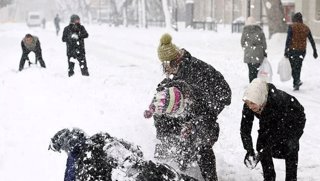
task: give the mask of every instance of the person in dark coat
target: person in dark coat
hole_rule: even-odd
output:
[[[74,73],[74,69],[75,63],[70,59],[72,58],[77,59],[79,63],[82,75],[85,76],[89,76],[85,53],[85,49],[84,38],[88,38],[88,34],[84,26],[80,24],[80,17],[77,15],[72,15],[70,19],[70,24],[66,27],[64,29],[62,39],[63,42],[66,42],[67,47],[68,67],[68,75],[69,77],[73,75]]]
[[[54,19],[54,23],[56,30],[56,35],[58,36],[59,35],[60,27],[60,20],[61,22],[59,15],[60,14],[56,14],[55,18]]]
[[[259,70],[259,68],[267,54],[266,52],[267,46],[266,42],[265,35],[262,29],[256,22],[254,18],[250,16],[250,17],[247,18],[242,34],[241,39],[241,45],[244,50],[244,63],[248,64],[249,74],[249,82],[256,78]]]
[[[167,165],[151,162],[153,161],[144,160],[142,152],[139,147],[128,142],[111,136],[107,133],[98,133],[90,137],[85,134],[83,130],[77,128],[69,129],[66,128],[59,131],[51,138],[51,142],[48,149],[58,152],[65,151],[68,155],[65,173],[64,181],[111,181],[115,180],[158,181],[197,181],[196,179],[177,172],[171,167]]]
[[[303,19],[302,14],[299,12],[293,15],[293,24],[288,26],[287,37],[285,47],[285,51],[284,56],[288,58],[290,62],[292,69],[293,84],[294,90],[299,90],[299,88],[302,84],[302,81],[300,79],[301,70],[303,61],[306,54],[307,41],[305,40],[308,38],[310,42],[313,49],[313,57],[316,59],[318,56],[315,42],[314,41],[312,34],[308,26],[303,23]]]
[[[272,84],[257,78],[252,81],[247,88],[244,94],[243,100],[245,102],[242,110],[241,131],[241,137],[244,148],[247,152],[245,158],[245,162],[249,161],[252,157],[256,160],[256,164],[260,160],[262,166],[264,179],[266,181],[276,181],[276,175],[272,158],[285,159],[286,169],[286,181],[297,181],[298,154],[299,148],[299,140],[302,136],[305,125],[306,119],[303,107],[294,96],[290,95],[283,91],[278,89]],[[256,149],[258,153],[256,156],[253,146],[251,134],[254,118],[255,117],[259,119],[259,128]]]
[[[185,170],[189,166],[191,161],[197,161],[204,179],[210,181],[217,180],[215,157],[212,147],[218,138],[219,130],[219,125],[217,122],[218,115],[225,107],[231,103],[231,91],[229,86],[220,72],[215,69],[210,65],[192,56],[187,50],[177,48],[172,42],[172,37],[168,34],[163,34],[160,40],[160,44],[158,48],[158,56],[163,66],[166,77],[158,86],[157,91],[172,87],[176,87],[182,91],[185,96],[190,96],[192,100],[194,109],[187,111],[186,116],[170,116],[170,114],[154,114],[153,116],[158,138],[162,143],[156,146],[155,157],[166,156],[166,151],[173,147],[180,147],[183,158],[178,163],[181,170]],[[193,135],[196,135],[197,141],[192,140]],[[146,118],[150,117],[150,114],[145,114]],[[188,90],[186,94],[184,90]],[[180,141],[182,140],[190,140],[188,141]]]
[[[22,41],[21,42],[22,52],[22,56],[20,60],[19,67],[19,71],[21,71],[24,67],[25,61],[28,60],[30,66],[31,63],[29,59],[28,55],[30,52],[34,52],[35,54],[36,59],[35,62],[36,63],[39,61],[41,67],[46,68],[45,62],[44,61],[42,57],[42,52],[39,38],[36,36],[30,34],[26,34]]]

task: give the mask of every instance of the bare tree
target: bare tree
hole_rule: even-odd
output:
[[[78,14],[86,20],[89,21],[90,17],[90,6],[88,5],[86,0],[56,0],[56,3],[61,14],[65,15],[63,16],[68,16],[72,14]]]
[[[167,30],[168,29],[172,29],[172,23],[171,19],[172,21],[170,10],[169,12],[168,0],[162,0],[162,5],[165,18],[165,22]]]
[[[0,8],[2,8],[12,3],[12,0],[0,0]]]
[[[281,33],[286,32],[287,28],[287,26],[285,22],[283,6],[282,5],[281,0],[264,0],[264,3],[266,8],[268,20],[269,30],[269,37],[270,39],[272,35],[276,33]]]

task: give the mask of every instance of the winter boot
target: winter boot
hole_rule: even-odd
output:
[[[83,76],[89,76],[89,73],[87,69],[81,69],[81,72]]]
[[[294,85],[294,91],[298,91],[300,86],[304,83],[300,81],[297,85]]]
[[[39,59],[40,65],[42,68],[46,68],[45,62],[41,59]]]
[[[74,67],[75,63],[70,61],[68,61],[68,67],[69,65],[68,70],[68,76],[71,77],[74,73]]]

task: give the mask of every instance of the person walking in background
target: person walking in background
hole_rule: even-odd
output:
[[[62,39],[63,42],[66,42],[67,49],[68,65],[68,75],[69,77],[73,75],[74,73],[74,69],[75,63],[70,59],[73,58],[78,60],[82,75],[85,76],[89,76],[86,59],[85,52],[85,48],[84,39],[89,37],[87,36],[89,36],[84,26],[80,24],[80,17],[77,15],[72,15],[70,19],[70,24],[64,28]]]
[[[249,71],[249,82],[256,78],[259,70],[259,68],[264,59],[267,55],[266,51],[267,47],[265,36],[265,35],[262,29],[256,22],[254,18],[254,17],[249,16],[247,19],[244,26],[241,38],[241,45],[244,50],[244,63],[247,63]]]
[[[56,14],[55,18],[54,19],[54,23],[56,30],[56,35],[58,36],[59,35],[60,27],[60,21],[59,14]]]
[[[21,71],[24,67],[25,61],[28,60],[29,62],[29,67],[31,64],[28,55],[30,52],[34,52],[36,58],[35,63],[40,62],[40,66],[44,68],[46,68],[45,62],[44,61],[42,57],[42,52],[39,39],[38,37],[27,33],[21,42],[22,52],[22,56],[20,60],[19,67],[19,71]]]
[[[44,30],[46,27],[46,19],[44,17],[41,22],[42,22],[42,26]]]
[[[294,96],[290,95],[283,91],[278,89],[272,84],[266,82],[259,78],[255,78],[248,86],[244,93],[243,99],[244,103],[242,112],[241,127],[241,137],[243,145],[247,153],[245,157],[245,165],[253,169],[260,160],[261,162],[263,173],[264,181],[276,181],[276,175],[272,158],[285,159],[286,171],[286,181],[297,181],[298,154],[299,150],[299,140],[303,134],[306,120],[306,118],[303,107]],[[253,146],[251,134],[253,125],[254,117],[259,118],[259,128],[256,149],[258,153],[256,156]]]
[[[306,54],[306,49],[307,43],[306,39],[308,38],[312,46],[313,50],[313,57],[316,59],[318,56],[315,42],[314,41],[312,34],[308,26],[303,23],[303,18],[302,14],[299,12],[295,14],[294,15],[292,20],[293,24],[288,26],[287,37],[285,47],[285,51],[284,56],[288,58],[289,58],[290,63],[292,68],[293,86],[294,90],[299,90],[299,88],[302,84],[302,81],[300,79],[302,65],[304,58]]]
[[[217,122],[218,116],[224,108],[231,103],[231,89],[221,73],[208,64],[194,57],[185,49],[180,49],[172,43],[172,37],[168,34],[163,34],[160,40],[160,44],[158,48],[158,56],[162,64],[166,77],[158,86],[157,91],[166,90],[176,90],[173,87],[180,89],[184,97],[190,96],[194,106],[193,112],[186,110],[186,116],[170,116],[170,114],[154,114],[153,116],[158,138],[162,143],[156,146],[155,157],[162,157],[166,158],[168,151],[173,148],[182,146],[181,153],[186,155],[178,162],[180,170],[185,170],[190,162],[191,151],[194,150],[196,160],[200,168],[202,176],[206,181],[218,181],[216,170],[216,159],[212,147],[217,140],[219,135],[219,125]],[[150,110],[145,112],[145,117],[149,119],[152,115]],[[193,140],[189,142],[190,144],[184,145],[186,142],[178,140]],[[168,101],[169,107],[172,107],[174,101]],[[173,91],[169,91],[169,95],[173,95]],[[178,90],[174,94],[178,96]],[[191,139],[195,136],[196,140]]]

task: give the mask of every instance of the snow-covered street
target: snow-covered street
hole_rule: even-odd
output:
[[[156,86],[164,77],[157,52],[160,37],[166,30],[159,28],[140,29],[132,27],[110,27],[106,25],[84,25],[89,34],[89,38],[85,39],[87,61],[90,77],[82,77],[77,63],[75,67],[75,75],[69,78],[67,72],[66,44],[61,41],[62,30],[65,24],[61,25],[62,29],[59,36],[56,36],[53,22],[47,22],[47,29],[37,28],[29,28],[23,23],[14,23],[0,24],[0,57],[0,181],[54,181],[63,180],[67,155],[63,153],[59,154],[48,150],[50,139],[59,129],[74,127],[81,128],[90,135],[99,132],[108,132],[113,136],[127,140],[141,146],[146,159],[153,159],[154,146],[157,142],[152,119],[144,119],[143,112],[147,109],[155,91]],[[220,181],[252,181],[263,180],[262,171],[260,163],[253,171],[246,168],[243,161],[246,152],[243,148],[240,136],[240,125],[243,102],[242,97],[244,90],[248,83],[247,66],[243,61],[243,52],[240,45],[240,33],[231,34],[229,27],[220,26],[218,32],[184,29],[178,32],[170,32],[173,38],[173,43],[181,48],[185,48],[194,56],[212,65],[224,75],[232,90],[232,103],[220,115],[218,121],[220,125],[220,137],[214,148],[217,159],[217,173]],[[301,78],[304,83],[298,92],[294,92],[292,86],[292,79],[287,82],[281,82],[277,73],[277,66],[284,52],[286,34],[277,34],[267,41],[268,51],[268,58],[272,65],[273,71],[273,82],[275,86],[295,96],[305,108],[307,120],[303,135],[300,141],[298,176],[298,181],[320,181],[320,125],[317,113],[320,109],[320,59],[314,60],[310,43],[308,42],[307,55],[303,63]],[[19,61],[22,53],[20,42],[26,33],[30,33],[39,37],[41,43],[43,56],[47,68],[43,69],[35,65],[28,67],[26,62],[24,71],[18,72]],[[285,165],[284,160],[275,160],[277,180],[284,180],[285,174]],[[255,120],[253,133],[256,139],[259,120]],[[34,54],[30,53],[29,58],[34,62]],[[316,44],[319,50],[320,44]]]

